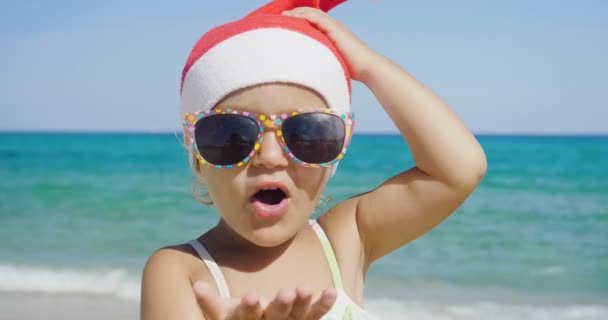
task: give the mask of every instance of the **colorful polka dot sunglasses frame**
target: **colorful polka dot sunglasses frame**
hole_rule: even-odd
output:
[[[299,110],[293,112],[274,115],[258,114],[230,109],[215,109],[211,110],[185,114],[183,123],[184,131],[184,140],[190,144],[199,163],[203,166],[228,169],[241,167],[248,163],[255,154],[260,148],[263,141],[263,134],[267,128],[276,128],[276,135],[283,150],[295,163],[306,167],[317,168],[326,167],[337,164],[344,156],[351,139],[355,116],[353,112],[345,113],[339,113],[329,109],[321,109],[306,111]],[[241,161],[236,164],[230,165],[216,165],[208,162],[201,156],[196,143],[194,133],[196,124],[198,120],[216,114],[231,114],[243,116],[252,119],[257,123],[259,129],[255,145],[250,154]],[[332,161],[318,164],[314,163],[308,163],[300,160],[290,151],[284,139],[282,132],[282,123],[289,118],[306,113],[323,113],[333,115],[339,118],[344,122],[345,130],[343,148],[339,155]]]

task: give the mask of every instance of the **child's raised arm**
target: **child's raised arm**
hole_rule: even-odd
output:
[[[361,243],[365,266],[422,235],[444,220],[459,207],[478,185],[486,170],[486,159],[483,150],[473,135],[440,98],[397,65],[369,48],[359,40],[346,28],[321,11],[310,8],[298,8],[284,14],[306,19],[320,28],[334,41],[349,64],[353,79],[363,82],[373,92],[405,139],[412,153],[416,166],[391,178],[372,191],[345,201],[333,208],[329,215],[334,217],[327,227],[334,230],[344,227],[349,221],[356,226],[355,236]]]

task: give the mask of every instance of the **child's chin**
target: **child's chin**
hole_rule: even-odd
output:
[[[271,248],[280,246],[284,244],[288,241],[292,239],[295,234],[296,233],[283,226],[278,225],[274,225],[274,226],[256,230],[253,231],[248,240],[260,247]]]

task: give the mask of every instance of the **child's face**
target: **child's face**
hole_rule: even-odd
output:
[[[259,246],[270,247],[280,245],[295,235],[308,221],[320,197],[331,172],[331,167],[321,168],[309,168],[297,164],[287,156],[280,146],[275,130],[266,130],[260,149],[247,165],[240,168],[228,169],[218,169],[210,167],[201,168],[201,173],[210,194],[225,222],[242,237]],[[313,110],[327,107],[324,101],[316,92],[299,86],[284,84],[267,84],[242,90],[232,94],[218,104],[216,108],[246,111],[253,113],[272,114],[288,113],[297,110]],[[278,201],[271,199],[277,194],[272,192],[258,192],[260,188],[275,188],[279,186],[288,196],[278,205],[266,206],[265,203]]]

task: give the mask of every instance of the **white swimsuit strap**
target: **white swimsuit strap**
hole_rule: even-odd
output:
[[[229,287],[228,289],[227,283],[219,267],[215,261],[204,246],[197,240],[192,240],[188,242],[198,254],[201,259],[207,267],[215,281],[218,288],[219,293],[222,298],[229,298],[230,296]]]

